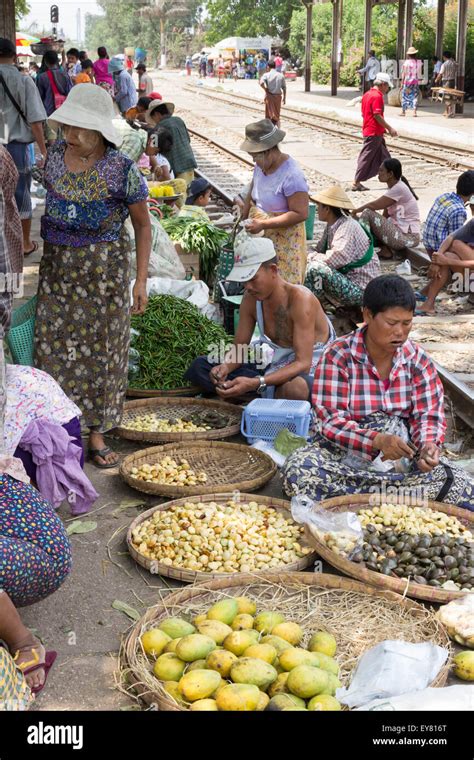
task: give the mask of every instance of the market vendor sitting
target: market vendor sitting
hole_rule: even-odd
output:
[[[205,356],[197,358],[185,375],[187,380],[209,392],[214,392],[224,399],[234,399],[249,393],[258,393],[262,396],[298,400],[308,400],[311,392],[315,368],[325,347],[335,339],[335,332],[316,297],[305,287],[288,283],[279,274],[273,242],[269,239],[252,236],[242,233],[236,240],[234,248],[234,267],[226,279],[243,283],[245,292],[240,309],[240,316],[233,346],[220,363]],[[242,361],[243,356],[250,359],[250,345],[256,324],[260,331],[259,347],[266,346],[274,352],[270,364],[263,361]]]
[[[446,428],[443,400],[443,388],[433,361],[421,347],[408,339],[417,300],[409,283],[397,275],[383,275],[372,280],[365,289],[363,303],[364,325],[350,334],[339,338],[325,351],[316,369],[312,398],[320,429],[311,444],[300,449],[290,456],[285,464],[283,488],[288,496],[303,494],[315,500],[355,493],[392,494],[394,490],[410,497],[443,501],[474,511],[474,480],[468,473],[440,455]]]
[[[211,193],[211,186],[207,180],[203,178],[197,178],[191,182],[188,188],[188,196],[185,204],[180,211],[179,216],[190,217],[210,221],[210,218],[205,209],[205,207],[209,205]]]

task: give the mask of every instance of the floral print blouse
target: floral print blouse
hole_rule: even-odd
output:
[[[128,206],[144,200],[148,197],[147,185],[133,161],[115,149],[108,147],[103,157],[91,168],[81,173],[73,173],[67,169],[64,158],[66,146],[65,141],[59,141],[50,148],[45,166],[44,181],[47,191],[45,214],[41,220],[41,235],[46,242],[56,245],[64,245],[72,247],[80,247],[102,242],[111,242],[119,239],[124,222],[129,215]]]

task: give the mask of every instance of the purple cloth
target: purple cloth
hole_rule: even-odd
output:
[[[287,199],[297,192],[308,192],[308,186],[303,173],[295,160],[290,157],[274,172],[267,175],[256,165],[254,169],[252,193],[252,198],[258,208],[267,213],[286,213],[289,209]]]
[[[81,433],[81,427],[79,418],[75,417],[61,426],[72,438],[72,443],[80,448],[81,451],[80,464],[83,469],[84,465],[84,454]],[[36,467],[30,452],[23,449],[20,441],[20,444],[14,452],[14,457],[21,459],[25,469],[31,481],[36,483]]]
[[[31,422],[21,440],[22,448],[31,453],[33,461],[37,468],[36,473],[36,480],[40,493],[57,508],[67,498],[71,506],[71,514],[78,515],[87,512],[98,495],[80,466],[81,451],[70,435],[61,425],[50,422],[46,419],[39,419]]]

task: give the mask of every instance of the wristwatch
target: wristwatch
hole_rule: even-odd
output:
[[[257,389],[257,393],[261,395],[265,392],[267,388],[267,384],[265,382],[265,377],[263,376],[259,376],[259,385]]]

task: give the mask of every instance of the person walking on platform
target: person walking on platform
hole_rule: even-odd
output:
[[[355,177],[351,190],[356,191],[363,191],[368,190],[361,182],[376,176],[383,161],[391,157],[385,143],[384,135],[387,131],[391,136],[396,137],[398,133],[384,120],[384,96],[393,86],[389,75],[385,73],[379,73],[375,79],[374,86],[363,96],[361,106],[363,121],[363,135],[364,139],[363,146],[358,158],[357,168]]]
[[[437,84],[441,83],[443,88],[454,89],[456,82],[457,64],[450,51],[443,51],[443,62],[436,80]],[[446,107],[443,116],[450,118],[455,118],[455,105],[452,101],[450,95],[445,95],[444,100]]]
[[[380,62],[376,57],[374,50],[370,50],[366,65],[362,68],[356,72],[362,75],[366,74],[365,75],[365,81],[367,81],[369,85],[369,89],[373,86],[378,75],[381,71],[381,66]],[[362,90],[363,88],[363,78],[362,80]]]
[[[422,77],[421,73],[422,67],[422,61],[416,58],[418,52],[412,45],[407,51],[407,59],[403,62],[402,73],[401,87],[402,110],[401,116],[405,116],[407,109],[413,109],[413,116],[417,117],[417,108],[420,91],[419,82]]]
[[[281,105],[286,103],[286,83],[284,75],[276,70],[276,66],[274,61],[268,61],[268,70],[261,78],[260,85],[265,91],[265,118],[270,119],[278,128],[280,125],[280,119]]]

